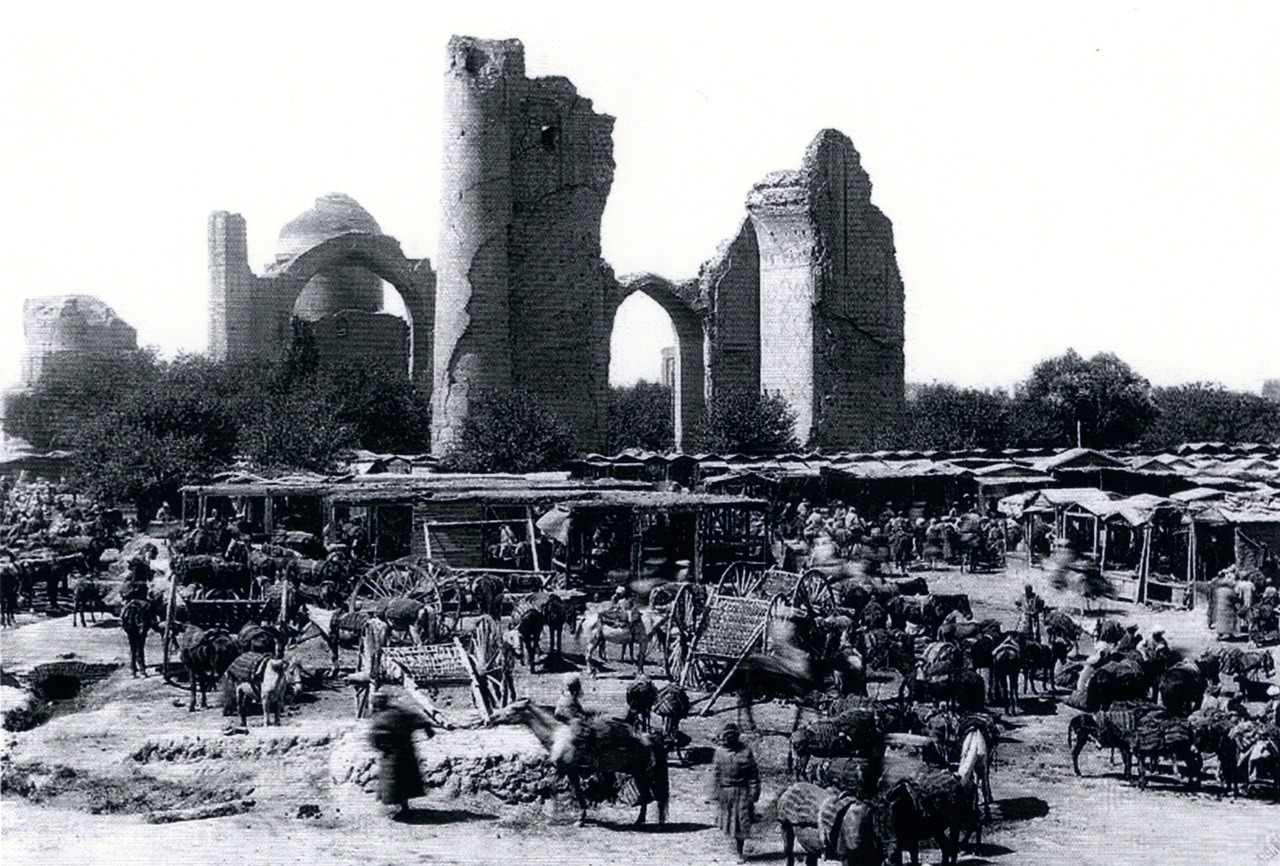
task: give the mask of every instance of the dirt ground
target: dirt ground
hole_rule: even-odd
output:
[[[87,629],[73,628],[69,619],[26,619],[18,629],[0,633],[0,657],[7,672],[63,657],[126,665],[65,706],[48,723],[23,733],[1,732],[0,858],[5,864],[142,863],[198,855],[207,862],[328,864],[489,863],[730,863],[737,859],[714,825],[707,766],[673,767],[669,824],[632,828],[633,809],[617,806],[596,808],[587,827],[578,828],[570,804],[509,806],[487,796],[450,796],[442,788],[415,802],[409,821],[392,822],[354,785],[333,783],[331,765],[345,747],[364,740],[364,724],[353,718],[352,695],[335,685],[322,688],[289,712],[281,727],[267,729],[253,716],[248,734],[231,734],[219,709],[186,712],[186,693],[155,677],[131,679],[124,637],[111,618]],[[1273,801],[1222,798],[1213,784],[1194,795],[1165,780],[1143,792],[1121,780],[1105,753],[1091,747],[1081,756],[1083,779],[1073,775],[1066,743],[1066,723],[1074,711],[1059,704],[1053,713],[1013,717],[992,782],[997,805],[979,851],[962,853],[961,864],[1280,864],[1280,807]],[[936,591],[970,593],[977,617],[994,617],[1013,625],[1013,601],[1027,579],[1052,603],[1074,608],[1077,602],[1048,588],[1043,572],[1014,565],[1003,575],[926,574]],[[767,734],[754,743],[766,776],[761,813],[746,852],[750,861],[781,861],[781,844],[771,804],[784,787],[785,740]],[[1158,611],[1111,602],[1111,615],[1139,623],[1144,633],[1161,626],[1174,647],[1192,654],[1211,641],[1202,612]],[[472,751],[537,754],[538,743],[520,728],[445,732],[421,746],[424,756]],[[629,668],[585,680],[587,707],[622,715]],[[149,813],[222,803],[253,801],[241,815],[166,824],[147,823]],[[537,700],[552,702],[559,687],[559,676],[521,671],[519,689]],[[683,728],[704,747],[725,718],[691,718]],[[772,706],[756,714],[763,730],[788,727],[791,710]],[[305,647],[307,665],[324,665],[325,655],[315,641]],[[472,716],[460,704],[447,710],[460,722]],[[152,636],[147,658],[159,662],[159,640]],[[922,860],[937,862],[937,850],[923,849]],[[4,702],[15,699],[14,689],[0,689]]]

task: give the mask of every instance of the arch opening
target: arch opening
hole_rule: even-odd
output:
[[[611,330],[608,378],[609,398],[607,405],[607,450],[615,452],[627,447],[637,447],[647,450],[668,450],[675,446],[675,387],[678,370],[679,349],[674,325],[669,314],[655,301],[642,292],[634,292],[617,307]]]
[[[431,343],[429,330],[433,315],[433,295],[430,286],[419,286],[414,278],[417,272],[411,262],[404,257],[395,241],[381,236],[350,234],[328,239],[295,258],[282,268],[280,275],[288,284],[289,315],[297,315],[300,303],[307,310],[308,293],[320,278],[320,289],[334,288],[328,300],[340,303],[349,295],[344,285],[330,286],[322,281],[336,275],[358,277],[353,285],[360,286],[360,278],[365,280],[369,290],[356,294],[364,309],[342,310],[320,320],[331,333],[321,334],[316,342],[340,346],[353,336],[351,329],[341,333],[344,324],[374,325],[364,330],[367,346],[349,346],[342,354],[358,357],[374,355],[405,357],[409,377],[417,381],[430,381]]]
[[[672,446],[678,451],[683,449],[686,435],[692,431],[705,407],[705,334],[702,318],[681,290],[665,279],[651,275],[643,275],[622,281],[610,321],[609,385],[627,380],[628,376],[639,378],[635,370],[648,368],[651,376],[661,384],[665,365],[665,378],[671,389]],[[613,358],[615,348],[620,350],[619,362],[615,364]],[[629,344],[623,351],[618,341]]]

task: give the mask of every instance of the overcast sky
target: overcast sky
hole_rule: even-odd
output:
[[[1280,372],[1280,48],[1280,3],[1174,3],[706,4],[556,4],[526,3],[395,3],[7,4],[0,16],[0,382],[17,377],[23,297],[74,292],[98,295],[138,329],[140,342],[168,352],[206,348],[206,215],[221,208],[246,216],[255,268],[270,260],[279,227],[326,191],[352,194],[413,257],[434,256],[438,226],[440,88],[450,34],[522,38],[530,75],[567,75],[600,111],[615,115],[616,176],[603,224],[604,255],[619,273],[648,270],[676,278],[691,276],[741,221],[747,189],[768,171],[796,167],[816,131],[831,126],[850,134],[873,181],[873,201],[892,219],[906,292],[907,379],[988,386],[1015,383],[1038,360],[1067,349],[1114,351],[1158,384],[1208,379],[1247,389]],[[631,348],[613,377],[653,376],[670,327],[654,304],[629,304],[614,342]]]

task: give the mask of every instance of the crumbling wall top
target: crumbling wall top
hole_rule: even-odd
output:
[[[446,55],[449,61],[449,72],[459,77],[466,76],[479,82],[496,80],[505,77],[523,77],[525,73],[524,46],[519,39],[491,40],[468,36],[453,35],[449,42]]]

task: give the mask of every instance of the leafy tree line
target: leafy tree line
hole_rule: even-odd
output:
[[[471,472],[522,472],[558,468],[583,452],[570,427],[528,393],[516,390],[480,394],[460,431],[458,447],[444,459],[445,468]],[[794,433],[795,414],[780,396],[730,393],[713,398],[693,429],[686,434],[685,451],[706,451],[772,454],[797,448]],[[658,384],[642,382],[632,386],[612,388],[607,409],[606,450],[615,453],[627,448],[661,451],[670,450],[674,444],[672,390]]]
[[[346,452],[359,447],[380,452],[420,453],[430,449],[429,396],[418,391],[399,368],[370,363],[320,364],[303,340],[283,361],[274,364],[215,362],[201,356],[181,356],[172,361],[160,361],[150,352],[138,352],[107,362],[72,357],[51,359],[35,388],[10,399],[5,427],[38,450],[75,450],[74,471],[85,488],[106,500],[132,503],[145,515],[173,496],[181,485],[203,479],[242,458],[262,471],[332,470]]]
[[[215,362],[197,355],[164,362],[145,350],[110,359],[52,358],[34,389],[8,403],[7,430],[41,450],[74,449],[76,474],[88,489],[106,500],[131,502],[147,515],[182,485],[206,478],[242,458],[261,471],[333,470],[350,449],[420,454],[430,449],[430,396],[417,390],[400,368],[368,363],[321,364],[306,330],[299,330],[286,357],[275,364]],[[1186,441],[1280,441],[1280,403],[1206,382],[1156,388],[1115,355],[1105,353],[1086,359],[1070,351],[1037,364],[1011,394],[935,383],[917,388],[901,417],[879,444],[888,448],[943,449],[1066,446],[1167,448]],[[583,451],[571,428],[531,394],[511,391],[480,395],[445,466],[454,470],[523,472],[557,468]],[[717,394],[685,437],[685,451],[776,453],[801,448],[794,434],[795,413],[779,395]],[[669,450],[674,443],[672,391],[654,383],[610,389],[605,449]]]
[[[1254,393],[1229,390],[1218,384],[1200,382],[1157,388],[1114,354],[1103,353],[1086,360],[1071,349],[1063,355],[1040,362],[1013,392],[958,387],[944,382],[921,386],[908,402],[902,421],[889,435],[890,447],[943,449],[1029,447],[1070,447],[1079,443],[1089,447],[1163,449],[1191,441],[1264,442],[1280,441],[1280,404]]]

